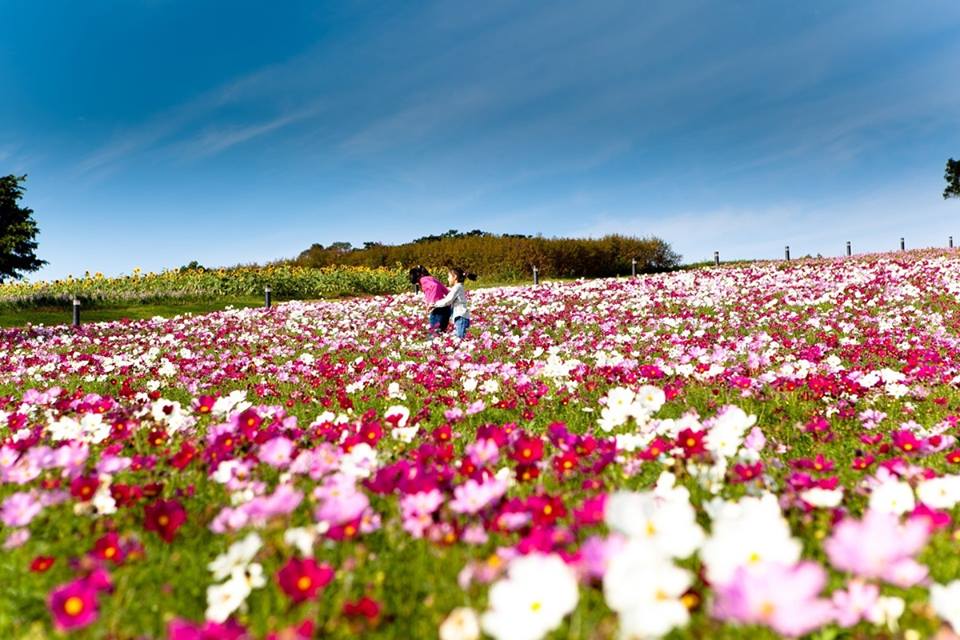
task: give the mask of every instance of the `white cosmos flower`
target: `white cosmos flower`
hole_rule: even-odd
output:
[[[500,389],[500,385],[496,380],[492,379],[487,379],[481,387],[481,392],[488,395],[498,393]]]
[[[400,419],[397,422],[397,427],[401,428],[406,426],[410,415],[410,412],[408,408],[402,405],[392,405],[384,413],[384,417],[388,418],[392,416],[399,416]]]
[[[243,539],[233,543],[229,549],[208,564],[208,568],[213,574],[214,580],[221,580],[232,574],[235,569],[243,569],[250,563],[262,546],[262,538],[254,532],[249,534]]]
[[[355,478],[368,478],[377,467],[377,455],[375,450],[366,443],[362,442],[353,446],[348,453],[341,457],[339,470],[346,475]]]
[[[296,548],[303,557],[313,557],[313,546],[315,539],[315,533],[312,529],[308,529],[304,527],[295,527],[285,530],[283,538],[285,543]]]
[[[606,603],[620,615],[620,636],[625,639],[662,637],[675,628],[685,626],[689,620],[689,612],[680,599],[692,583],[692,575],[687,571],[679,568],[642,540],[635,539],[610,558],[603,580],[603,590]]]
[[[898,631],[898,622],[905,609],[905,601],[901,598],[894,596],[881,596],[867,614],[866,618],[875,625],[885,625],[892,632]]]
[[[838,488],[830,490],[816,487],[802,492],[800,496],[803,501],[812,506],[822,508],[835,508],[843,501],[843,488]]]
[[[576,576],[558,555],[531,554],[513,559],[509,565],[507,577],[496,582],[489,591],[489,608],[481,618],[483,630],[497,640],[538,640],[559,626],[565,616],[575,609],[579,596]]]
[[[206,619],[214,622],[221,623],[225,622],[233,612],[242,605],[251,592],[251,587],[245,577],[241,576],[229,580],[221,584],[210,585],[207,590],[207,608],[205,614]]]
[[[711,534],[702,547],[701,558],[707,570],[707,578],[711,583],[724,584],[729,582],[739,567],[751,568],[771,561],[791,566],[799,560],[801,549],[800,543],[792,537],[787,521],[783,517],[775,495],[766,493],[759,497],[746,497],[737,502],[725,502],[712,505],[715,515]]]
[[[477,640],[480,636],[480,626],[479,619],[476,613],[472,608],[466,607],[460,607],[453,610],[439,627],[439,634],[440,640]]]
[[[639,540],[655,548],[658,552],[674,558],[685,558],[695,552],[704,541],[704,532],[696,522],[696,515],[684,492],[674,491],[658,493],[651,492],[637,493],[620,491],[609,496],[605,506],[605,519],[608,526],[634,540]]]
[[[644,385],[636,392],[634,404],[640,405],[648,415],[655,414],[662,407],[666,400],[665,394],[663,390],[653,385]]]
[[[877,511],[899,515],[912,511],[915,507],[915,500],[913,491],[908,483],[892,479],[886,479],[873,489],[869,501],[869,508]]]
[[[946,585],[933,584],[930,589],[930,604],[939,616],[947,622],[953,628],[954,632],[960,633],[960,580],[955,580]]]
[[[916,494],[920,502],[934,509],[952,509],[960,499],[960,476],[954,475],[945,476],[922,481],[917,487]]]

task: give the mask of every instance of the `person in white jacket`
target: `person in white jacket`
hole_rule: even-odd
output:
[[[434,303],[434,308],[451,306],[455,329],[458,338],[463,339],[470,324],[470,317],[468,307],[468,300],[464,285],[465,280],[477,280],[477,274],[470,272],[466,272],[462,269],[457,267],[449,267],[448,272],[448,277],[450,288],[446,296]]]

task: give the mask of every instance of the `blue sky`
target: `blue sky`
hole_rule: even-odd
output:
[[[623,233],[662,236],[690,261],[712,257],[780,257],[787,243],[795,254],[838,254],[849,239],[857,251],[893,249],[903,235],[910,247],[944,245],[952,233],[960,244],[960,203],[940,198],[945,159],[960,156],[960,6],[956,0],[808,0],[465,2],[262,2],[183,0],[0,0],[0,174],[29,173],[27,198],[41,227],[39,255],[51,263],[34,277],[175,267],[195,259],[212,266],[291,257],[314,242],[399,242],[452,228],[551,236]]]

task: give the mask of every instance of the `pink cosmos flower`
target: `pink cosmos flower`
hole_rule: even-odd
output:
[[[353,478],[342,474],[337,474],[327,478],[322,485],[314,490],[313,495],[320,503],[314,513],[316,521],[323,521],[333,525],[339,525],[358,518],[369,507],[369,501],[366,495],[356,488]]]
[[[31,536],[29,529],[25,528],[21,528],[19,529],[15,529],[6,539],[3,544],[3,549],[13,549],[21,546],[29,540]]]
[[[476,514],[501,497],[507,489],[506,482],[493,478],[481,483],[471,479],[454,489],[454,500],[450,502],[450,509],[457,513]]]
[[[724,585],[717,585],[713,614],[717,619],[765,625],[782,635],[794,637],[806,634],[830,622],[834,616],[834,607],[830,601],[817,597],[826,583],[826,572],[817,563],[802,562],[791,567],[773,563],[749,569],[738,568],[732,580]]]
[[[744,446],[749,449],[756,452],[761,452],[766,443],[766,439],[760,427],[754,426],[744,440]]]
[[[48,604],[54,619],[54,625],[59,631],[64,631],[88,626],[96,620],[98,615],[97,592],[85,579],[79,579],[61,586],[52,591],[48,600]]]
[[[248,637],[246,630],[236,622],[232,620],[222,623],[207,621],[201,624],[196,624],[186,620],[175,618],[168,623],[167,630],[168,640],[242,640]]]
[[[856,624],[861,620],[866,618],[876,605],[879,597],[879,589],[876,585],[868,583],[858,579],[850,580],[846,591],[841,590],[833,591],[832,600],[835,607],[835,614],[837,622],[843,627],[850,627]]]
[[[269,440],[260,446],[259,451],[259,460],[273,467],[282,468],[287,466],[291,460],[291,455],[294,449],[294,443],[287,438],[281,436]]]
[[[433,524],[433,514],[444,501],[443,493],[436,489],[409,494],[402,498],[400,504],[404,530],[416,538],[422,538],[427,527]]]
[[[602,579],[606,572],[610,560],[626,546],[626,537],[615,533],[605,538],[595,535],[590,536],[580,547],[579,567],[580,573],[590,579]]]
[[[466,453],[475,464],[480,467],[495,463],[499,457],[499,448],[494,440],[487,438],[482,438],[466,446]]]
[[[0,520],[5,525],[9,527],[20,527],[28,525],[44,508],[33,492],[19,492],[11,495],[0,504]]]
[[[913,556],[923,548],[929,536],[927,523],[919,519],[913,519],[901,524],[897,515],[870,510],[860,522],[849,517],[837,524],[830,538],[825,542],[824,547],[832,565],[839,570],[847,571],[864,578],[879,578],[901,587],[907,587],[917,584],[927,576],[928,569],[914,560]]]

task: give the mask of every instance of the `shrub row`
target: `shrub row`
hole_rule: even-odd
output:
[[[654,237],[641,238],[618,235],[611,235],[596,239],[526,237],[484,234],[441,238],[398,245],[369,245],[364,249],[345,250],[336,246],[325,248],[318,244],[301,253],[296,261],[299,265],[317,267],[340,265],[398,268],[421,264],[433,267],[453,265],[477,272],[485,279],[506,280],[528,279],[534,265],[544,277],[606,277],[630,274],[631,260],[636,258],[638,272],[648,273],[678,268],[680,258],[665,241]]]

